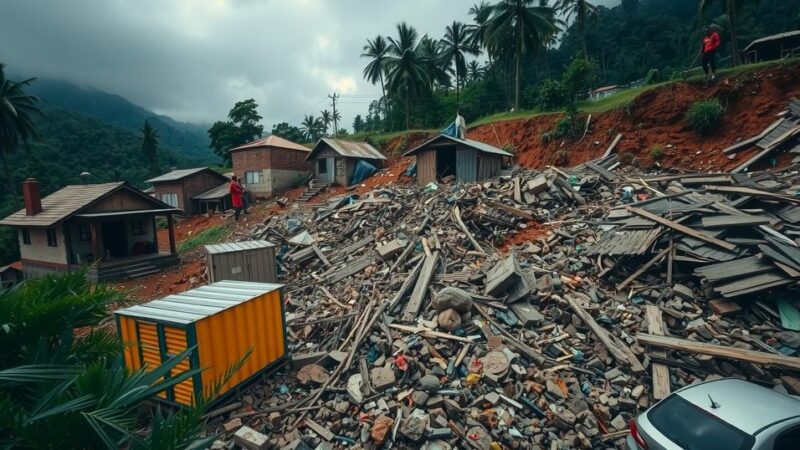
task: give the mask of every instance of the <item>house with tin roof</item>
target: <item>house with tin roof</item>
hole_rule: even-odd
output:
[[[503,168],[504,158],[514,157],[511,153],[482,142],[469,139],[463,139],[443,133],[404,153],[404,156],[416,156],[416,174],[418,183],[424,185],[430,182],[436,182],[450,175],[461,181],[477,181],[495,176]]]
[[[209,203],[203,202],[208,199],[209,195],[205,195],[202,200],[197,198],[216,189],[220,189],[224,192],[222,196],[217,196],[214,200],[218,202],[224,200],[228,194],[227,187],[229,179],[221,174],[207,167],[174,170],[146,181],[153,187],[152,195],[163,202],[182,211],[184,216],[190,216],[204,212]]]
[[[39,182],[29,178],[21,184],[25,208],[0,220],[0,225],[14,227],[17,233],[21,257],[21,269],[25,278],[61,273],[89,266],[88,276],[94,281],[134,278],[155,273],[178,262],[173,217],[179,210],[123,182],[67,186],[46,197],[41,197]],[[156,219],[165,218],[167,229],[160,237]]]
[[[305,160],[311,150],[304,146],[274,135],[270,135],[230,150],[233,169],[234,174],[241,180],[252,197],[265,198],[279,192],[299,186],[310,176],[312,165]]]
[[[371,172],[383,166],[386,157],[368,143],[329,138],[322,138],[317,143],[305,159],[313,164],[313,169],[316,179],[325,184],[334,183],[344,186],[348,186],[358,182],[363,178],[362,174]]]

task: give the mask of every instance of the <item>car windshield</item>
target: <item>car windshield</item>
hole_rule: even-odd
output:
[[[736,428],[689,402],[677,395],[672,395],[650,411],[647,416],[656,429],[672,441],[684,449],[689,450],[747,450],[751,448],[754,441],[753,437]]]

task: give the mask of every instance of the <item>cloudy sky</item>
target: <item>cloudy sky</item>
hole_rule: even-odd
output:
[[[381,88],[365,82],[360,75],[367,60],[359,57],[365,40],[378,34],[393,35],[395,25],[403,20],[434,37],[442,37],[445,26],[454,20],[469,21],[468,10],[474,0],[97,0],[2,0],[0,7],[0,58],[14,73],[67,80],[123,96],[137,104],[182,121],[208,123],[223,118],[235,101],[253,97],[258,102],[266,130],[282,120],[297,125],[306,113],[316,114],[330,105],[327,94],[340,93],[344,126],[350,130],[354,114],[365,113],[369,99],[378,97]],[[613,4],[619,0],[601,0],[596,3]]]

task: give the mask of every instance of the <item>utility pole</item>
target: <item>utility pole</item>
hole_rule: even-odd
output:
[[[335,139],[338,135],[338,129],[336,109],[336,101],[339,97],[335,92],[333,93],[335,94],[327,96],[332,100],[333,118],[333,127],[334,131],[333,136]]]

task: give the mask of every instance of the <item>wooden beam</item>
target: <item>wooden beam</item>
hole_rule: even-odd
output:
[[[664,398],[670,394],[671,390],[669,372],[669,368],[665,364],[657,363],[651,363],[653,382],[653,389],[652,394],[654,399],[659,400]],[[656,305],[645,305],[645,315],[648,326],[648,333],[656,335],[664,335],[665,331],[661,311]],[[666,351],[662,350],[652,350],[654,356],[666,358]]]
[[[625,206],[627,210],[635,214],[665,226],[703,241],[717,246],[730,251],[736,250],[736,246],[725,241],[712,237],[671,220],[666,219],[642,209],[629,206]]]
[[[426,256],[425,260],[413,291],[404,311],[401,319],[405,322],[411,322],[416,319],[427,291],[428,286],[432,277],[438,261],[438,251],[434,251],[430,256]]]
[[[97,223],[91,221],[90,225],[91,245],[92,249],[93,261],[96,262],[101,258],[99,243],[98,232],[97,227]],[[156,249],[157,252],[157,246]]]
[[[513,215],[523,218],[527,220],[535,220],[535,217],[531,214],[518,208],[512,207],[496,201],[488,201],[484,202],[489,206],[499,209]]]
[[[637,333],[636,338],[641,345],[648,345],[656,347],[665,348],[732,359],[747,362],[777,366],[798,371],[800,371],[800,358],[773,354],[757,351],[740,349],[732,347],[711,344],[670,337],[660,336],[651,334]]]
[[[629,284],[636,279],[643,273],[660,260],[666,256],[671,252],[672,248],[671,246],[666,248],[660,252],[654,257],[648,261],[622,282],[616,285],[616,290],[622,290]]]
[[[776,139],[760,152],[735,168],[730,172],[737,173],[748,168],[751,165],[757,162],[765,156],[773,151],[789,139],[800,132],[800,125],[790,129]]]
[[[176,241],[175,237],[174,224],[174,219],[172,214],[167,214],[168,228],[168,233],[169,237],[170,249],[171,254],[176,254],[177,252]]]
[[[453,215],[454,219],[459,227],[464,232],[471,243],[476,250],[481,253],[485,254],[485,253],[473,236],[466,226],[463,222],[461,216],[458,206],[454,206],[453,211]]]
[[[740,149],[748,147],[753,145],[757,142],[762,139],[774,129],[780,125],[785,119],[779,119],[774,122],[758,135],[749,139],[734,144],[724,149],[723,153],[728,153],[736,151]]]
[[[618,133],[617,135],[612,142],[605,152],[602,157],[604,158],[609,156],[613,151],[618,143],[622,138],[623,137],[622,133]]]
[[[706,191],[719,193],[740,195],[780,201],[796,204],[800,204],[800,199],[785,195],[777,194],[774,193],[750,188],[734,186],[706,186]]]

